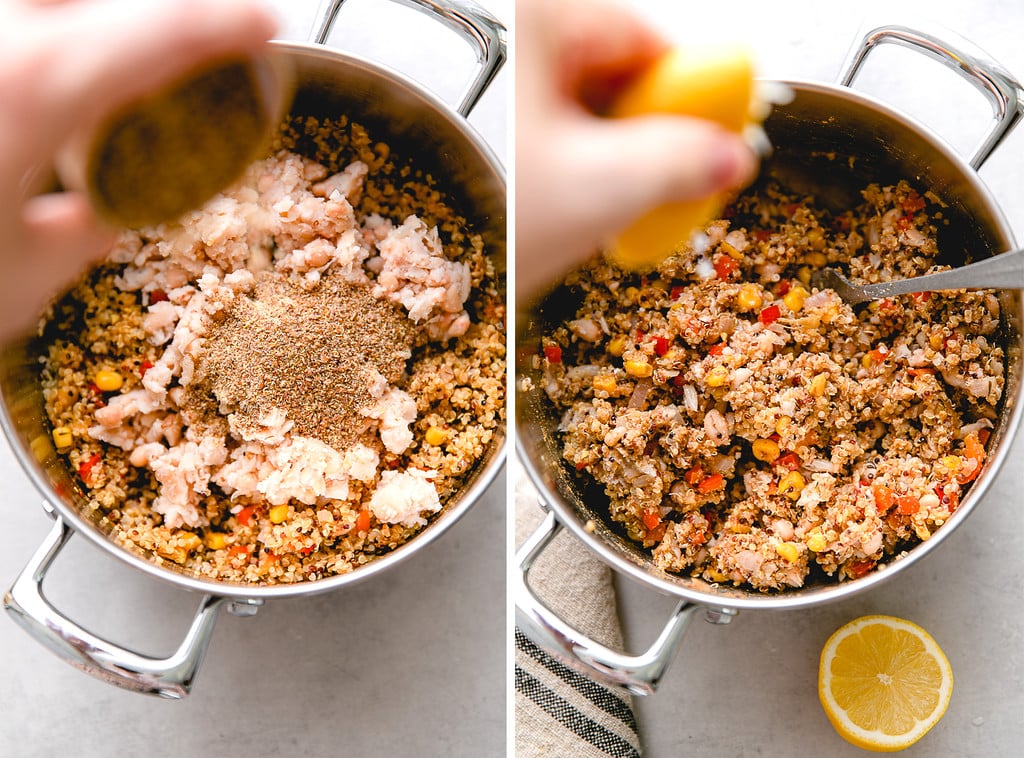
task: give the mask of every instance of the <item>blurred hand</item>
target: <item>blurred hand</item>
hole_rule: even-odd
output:
[[[739,186],[756,172],[756,159],[741,139],[714,123],[678,116],[658,115],[625,119],[602,118],[600,114],[630,80],[666,50],[667,43],[631,10],[610,0],[516,0],[516,289],[519,300],[529,299],[554,286],[567,270],[587,259],[643,213],[663,203],[706,196],[721,189]]]
[[[0,211],[0,340],[28,331],[35,324],[46,301],[76,279],[109,246],[114,232],[97,221],[84,195],[73,192],[38,196],[38,181],[48,175],[54,156],[75,131],[89,129],[118,107],[169,82],[204,61],[223,55],[258,50],[276,32],[276,17],[262,5],[247,0],[0,0],[0,191],[5,200]]]

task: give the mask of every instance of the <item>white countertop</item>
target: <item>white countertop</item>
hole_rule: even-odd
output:
[[[182,702],[163,701],[119,690],[71,668],[34,641],[3,613],[0,623],[0,756],[18,758],[145,756],[389,755],[394,756],[502,755],[505,749],[505,475],[501,475],[466,516],[426,549],[369,581],[327,594],[268,602],[253,619],[240,619],[222,612],[191,696]],[[145,653],[164,655],[177,647],[200,597],[146,578],[80,538],[74,538],[48,574],[47,593],[56,606],[87,628]],[[330,41],[411,74],[452,101],[468,82],[473,59],[469,48],[416,12],[378,1],[346,5]],[[4,527],[0,531],[0,586],[6,590],[52,525],[40,506],[41,496],[26,479],[4,440],[0,442]],[[501,74],[469,120],[505,159],[505,79]],[[318,3],[275,0],[286,13],[285,38],[304,38]],[[481,3],[509,24],[511,2],[497,0]]]
[[[848,600],[804,611],[742,612],[725,628],[694,621],[656,695],[636,701],[646,756],[861,756],[867,753],[846,744],[833,730],[817,701],[817,658],[828,636],[842,624],[861,615],[879,613],[905,617],[919,623],[937,639],[951,661],[955,679],[954,695],[945,718],[906,756],[1018,756],[1024,743],[1024,466],[1024,440],[1018,439],[997,481],[977,509],[937,551],[877,589]],[[914,24],[927,17],[956,30],[996,58],[1018,77],[1024,77],[1024,4],[1006,2],[900,2],[896,19],[884,3],[728,3],[727,24],[759,51],[762,76],[833,82],[862,22]],[[872,55],[856,85],[924,119],[956,146],[969,151],[987,128],[991,110],[978,94],[942,66],[891,45]],[[1021,240],[1024,227],[1024,132],[1017,130],[981,171]],[[651,644],[676,602],[621,578],[618,584],[629,649],[635,653]],[[710,17],[725,4],[705,8],[702,19],[693,19],[691,5],[649,1],[634,3],[647,9],[669,35],[699,34],[719,23]]]

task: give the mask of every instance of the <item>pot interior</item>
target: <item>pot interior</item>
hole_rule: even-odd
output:
[[[386,142],[394,154],[412,161],[416,169],[435,178],[437,187],[466,218],[470,228],[482,235],[498,276],[500,291],[504,295],[506,262],[505,235],[505,174],[498,160],[461,116],[410,81],[359,58],[313,45],[274,43],[277,52],[293,64],[298,88],[289,117],[337,118],[344,116],[365,127],[373,140]],[[374,573],[431,540],[459,517],[481,495],[504,462],[505,430],[498,432],[474,469],[469,473],[459,494],[451,499],[427,527],[410,542],[350,574],[291,585],[231,585],[188,577],[166,562],[159,568],[107,539],[105,527],[85,515],[88,500],[75,476],[53,446],[39,380],[39,347],[31,338],[6,346],[0,353],[0,396],[3,400],[2,424],[15,453],[42,494],[79,531],[119,557],[161,578],[208,592],[245,596],[300,594],[326,590]]]
[[[950,206],[943,212],[949,223],[938,235],[944,263],[952,265],[1013,249],[1012,233],[995,202],[968,163],[921,126],[875,100],[838,86],[789,82],[795,96],[790,104],[776,107],[764,126],[775,150],[762,166],[758,182],[775,178],[796,192],[814,195],[819,205],[836,210],[850,209],[861,202],[860,191],[872,181],[884,184],[906,179],[922,192],[930,190]],[[998,468],[1020,415],[1021,337],[1021,297],[1016,290],[1001,293],[1007,374],[1001,414],[991,437],[985,468],[952,518],[927,541],[916,545],[905,557],[860,579],[838,583],[822,583],[776,594],[711,584],[702,579],[668,573],[656,567],[648,550],[630,540],[608,514],[608,502],[601,486],[580,476],[561,460],[556,417],[543,396],[541,376],[530,359],[538,354],[541,335],[575,313],[578,298],[563,287],[526,312],[520,312],[517,324],[517,366],[516,425],[518,451],[534,483],[565,525],[612,566],[657,589],[698,602],[734,607],[792,607],[839,597],[864,589],[935,548],[972,511]]]

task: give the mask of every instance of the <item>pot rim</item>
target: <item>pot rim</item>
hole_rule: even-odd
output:
[[[873,588],[933,552],[963,522],[984,496],[1004,463],[1018,429],[1024,409],[1021,404],[1023,382],[1017,382],[1017,387],[1007,387],[1013,395],[1003,397],[1003,407],[1012,404],[1012,412],[1002,417],[999,445],[986,458],[983,470],[956,511],[933,536],[900,556],[891,558],[867,576],[830,585],[791,589],[778,594],[758,595],[750,589],[743,594],[717,594],[679,585],[680,576],[640,565],[588,530],[579,513],[557,492],[547,486],[541,470],[530,457],[517,424],[515,431],[515,448],[519,462],[539,494],[543,505],[555,513],[557,520],[600,559],[614,570],[651,589],[701,606],[733,610],[776,609],[798,609],[843,599]],[[846,86],[799,79],[768,80],[791,88],[838,96],[879,112],[904,126],[919,139],[929,142],[958,168],[970,187],[992,212],[993,222],[1015,248],[1016,244],[1012,230],[1001,208],[977,171],[970,167],[967,159],[931,128],[909,115],[874,97]]]
[[[18,463],[43,498],[43,508],[52,517],[60,517],[78,534],[117,559],[149,576],[182,589],[224,598],[261,600],[323,593],[368,579],[409,557],[440,537],[482,497],[504,466],[508,448],[507,420],[500,430],[500,436],[492,453],[475,472],[468,488],[461,491],[453,504],[451,500],[429,524],[405,544],[345,574],[289,584],[252,584],[230,583],[192,576],[156,564],[120,545],[86,519],[57,493],[40,470],[39,463],[14,429],[6,403],[0,400],[0,426]],[[271,50],[326,59],[333,63],[359,67],[403,87],[455,127],[476,148],[503,185],[507,188],[506,171],[493,149],[463,115],[437,95],[400,72],[362,56],[315,43],[274,40],[269,43]]]

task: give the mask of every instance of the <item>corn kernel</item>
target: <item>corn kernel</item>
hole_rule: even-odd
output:
[[[826,373],[819,373],[812,378],[809,390],[811,395],[821,398],[825,392],[828,377]]]
[[[747,534],[751,533],[752,529],[750,525],[742,523],[734,523],[728,527],[728,531],[735,534]]]
[[[816,250],[821,250],[825,245],[825,239],[822,230],[818,228],[810,228],[806,234],[806,240],[811,247]]]
[[[193,532],[181,533],[178,541],[180,546],[190,552],[198,549],[203,543],[201,538]]]
[[[161,545],[155,548],[157,554],[161,557],[174,562],[180,565],[184,564],[188,557],[188,550],[181,546],[172,547],[165,545]]]
[[[776,551],[780,557],[791,563],[796,563],[799,555],[796,545],[790,542],[780,542],[775,547]]]
[[[933,334],[929,336],[929,343],[930,347],[934,350],[938,350],[942,348],[944,343],[944,337],[940,334]]]
[[[779,456],[781,451],[779,445],[774,441],[770,439],[757,439],[752,444],[752,449],[754,457],[762,461],[770,463],[775,461]]]
[[[809,294],[806,290],[801,287],[792,287],[783,298],[783,302],[790,311],[795,312],[800,310]]]
[[[811,287],[812,272],[810,266],[801,266],[797,272],[797,279],[806,287]]]
[[[602,391],[610,394],[616,391],[617,387],[617,382],[614,376],[607,374],[602,374],[597,376],[593,380],[593,389],[596,391]]]
[[[725,574],[715,569],[707,569],[707,576],[711,581],[716,583],[720,583],[728,581],[729,577]]]
[[[118,372],[107,370],[99,370],[94,377],[94,383],[99,390],[103,392],[111,392],[119,390],[123,384],[123,378]]]
[[[628,375],[637,378],[645,378],[650,377],[653,373],[653,366],[645,360],[626,360],[624,363],[624,369]]]
[[[744,258],[743,254],[735,247],[727,241],[722,241],[719,245],[719,249],[735,260],[742,261]]]
[[[751,311],[760,308],[763,303],[763,299],[759,285],[748,283],[742,286],[739,291],[737,297],[737,303],[744,311]]]
[[[73,442],[73,436],[69,427],[65,426],[61,426],[53,429],[52,434],[54,445],[59,449],[67,448],[71,446]]]
[[[210,532],[205,535],[204,541],[207,548],[211,550],[219,550],[225,548],[227,544],[227,538],[225,534],[217,532]]]
[[[948,471],[955,474],[961,468],[962,462],[961,458],[958,456],[951,456],[945,456],[940,459],[941,463],[945,466]]]
[[[818,267],[819,268],[825,266],[827,262],[827,258],[825,254],[820,252],[812,252],[804,255],[804,262],[810,266]]]
[[[706,385],[710,387],[715,388],[725,385],[729,377],[729,371],[725,366],[717,365],[709,371],[705,378]]]
[[[624,334],[618,334],[610,340],[607,346],[608,353],[615,357],[621,357],[626,349],[628,340]]]
[[[435,426],[430,426],[425,433],[425,441],[430,445],[435,446],[439,446],[447,440],[448,434],[445,429]]]
[[[800,495],[806,484],[804,477],[797,471],[791,471],[780,480],[778,487],[778,492],[783,495],[794,501],[798,500]]]
[[[288,514],[288,505],[277,505],[270,508],[268,514],[269,519],[272,523],[277,524],[283,523],[286,519]]]
[[[625,294],[624,292],[627,302],[634,302],[638,297],[640,293],[639,289],[634,286],[626,287]]]
[[[778,435],[783,436],[791,425],[792,423],[792,418],[788,416],[781,416],[776,423],[775,430]]]
[[[825,550],[827,546],[827,541],[824,535],[819,530],[814,530],[809,535],[806,544],[809,550],[816,553],[819,553]]]

